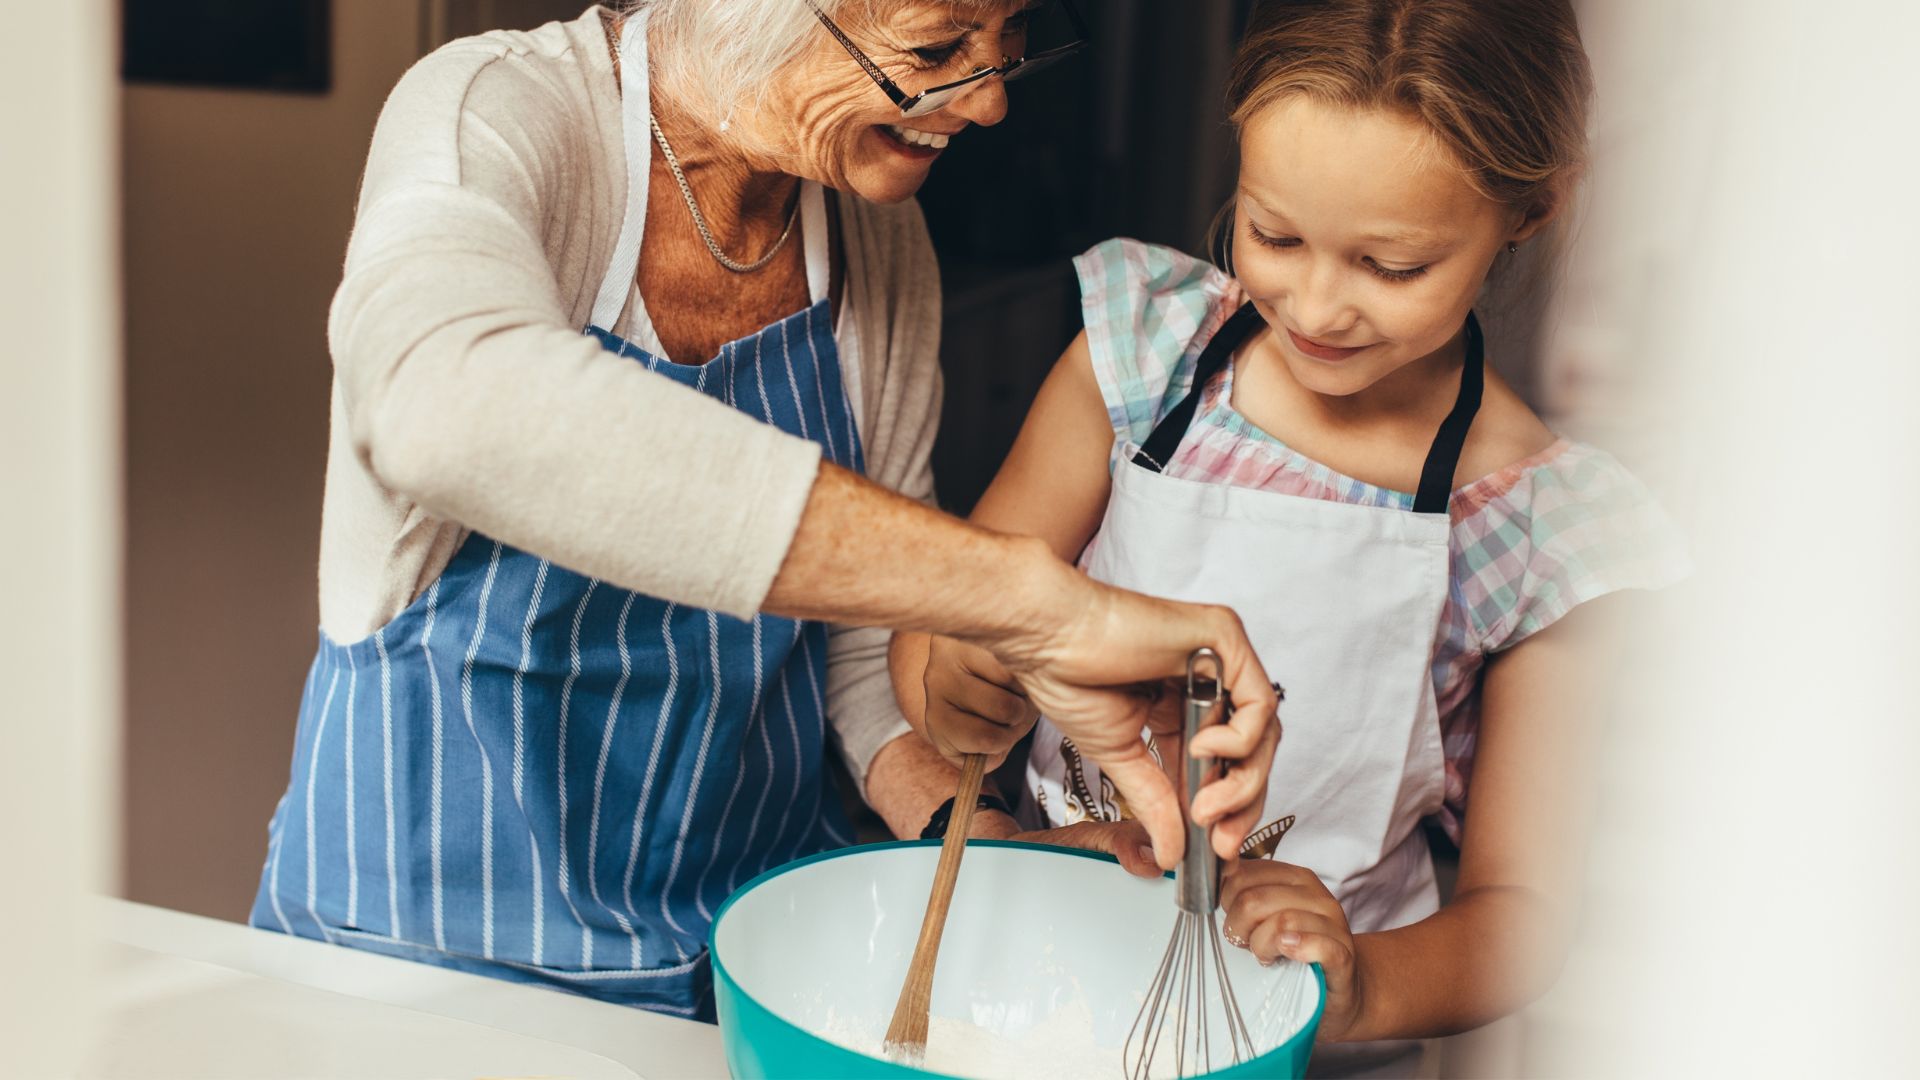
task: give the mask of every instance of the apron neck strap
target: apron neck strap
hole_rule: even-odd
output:
[[[650,84],[647,27],[649,9],[642,4],[624,19],[618,44],[622,139],[627,179],[627,197],[621,229],[593,305],[589,325],[611,333],[634,296],[647,211],[654,144],[651,131]],[[810,301],[815,304],[829,295],[830,281],[828,225],[824,189],[814,181],[802,180],[800,194],[800,220]],[[632,321],[637,343],[648,351],[663,355],[642,298],[638,302]]]
[[[647,7],[641,6],[625,18],[619,43],[619,68],[623,148],[627,178],[627,198],[620,232],[592,308],[590,325],[611,332],[625,309],[636,280],[645,223],[652,150],[650,128],[650,86],[647,50]]]
[[[1480,408],[1484,387],[1484,341],[1476,316],[1469,312],[1465,328],[1467,353],[1456,403],[1441,425],[1425,461],[1413,509],[1415,513],[1446,514],[1453,480],[1472,421]],[[1207,384],[1225,368],[1233,353],[1264,321],[1251,302],[1235,311],[1208,342],[1199,357],[1190,389],[1156,426],[1132,459],[1135,465],[1161,473],[1189,429]]]
[[[1225,367],[1233,352],[1264,320],[1252,304],[1248,303],[1235,311],[1214,335],[1200,354],[1189,391],[1156,426],[1134,457],[1133,462],[1154,472],[1162,472],[1188,430],[1206,386]]]
[[[1452,409],[1441,425],[1425,461],[1413,509],[1415,513],[1447,514],[1453,481],[1469,430],[1482,402],[1484,383],[1484,348],[1482,332],[1476,317],[1469,311],[1465,327],[1466,353],[1458,395]]]

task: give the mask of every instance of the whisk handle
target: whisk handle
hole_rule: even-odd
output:
[[[1189,656],[1184,701],[1183,755],[1195,736],[1207,726],[1221,721],[1228,706],[1224,689],[1221,659],[1214,650],[1202,647]],[[1205,829],[1192,822],[1190,811],[1187,815],[1186,849],[1177,877],[1177,903],[1182,910],[1196,914],[1209,914],[1218,907],[1220,869]],[[1217,762],[1213,757],[1185,756],[1185,781],[1182,806],[1190,808],[1192,797],[1212,778]]]

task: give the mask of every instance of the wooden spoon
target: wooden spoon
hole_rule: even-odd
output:
[[[964,759],[953,809],[944,839],[921,929],[883,1046],[885,1053],[916,1058],[925,1053],[932,988],[939,947],[984,774],[985,755],[969,754]]]

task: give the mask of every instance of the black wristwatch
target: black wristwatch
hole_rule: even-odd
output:
[[[947,833],[957,797],[948,797],[933,813],[920,835],[922,840],[944,839]],[[1012,816],[1012,809],[1001,797],[983,790],[976,801],[976,812],[983,810],[992,810]]]

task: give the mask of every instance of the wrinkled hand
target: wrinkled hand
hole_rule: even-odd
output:
[[[937,636],[930,638],[928,660],[922,680],[925,694],[924,733],[941,754],[957,764],[965,753],[988,754],[988,769],[999,767],[1009,751],[1037,720],[1039,713],[1016,680],[990,651],[954,639]]]
[[[1167,709],[1154,707],[1155,695],[1139,693],[1140,685],[1184,675],[1189,654],[1205,645],[1221,656],[1222,678],[1236,706],[1232,718],[1197,735],[1188,753],[1222,759],[1224,771],[1192,798],[1192,820],[1209,829],[1216,854],[1232,860],[1248,832],[1257,825],[1279,732],[1276,694],[1236,615],[1227,608],[1161,600],[1089,582],[1093,589],[1076,617],[1051,632],[994,646],[995,653],[1038,710],[1052,720],[1115,785],[1150,835],[1159,867],[1175,867],[1184,849],[1184,830],[1177,790],[1149,753],[1142,731],[1164,726]]]
[[[1017,822],[1009,815],[984,810],[976,813],[969,836],[978,839],[1003,839],[1059,847],[1073,848],[1113,855],[1128,872],[1143,877],[1160,877],[1162,872],[1156,863],[1143,826],[1133,819],[1115,822],[1091,821],[1045,830],[1021,831]]]
[[[1222,878],[1221,907],[1225,915],[1221,930],[1229,943],[1249,949],[1264,964],[1271,964],[1281,957],[1321,965],[1327,986],[1327,999],[1317,1038],[1323,1042],[1339,1041],[1360,1015],[1364,994],[1357,972],[1355,943],[1344,911],[1315,873],[1300,866],[1263,860],[1233,863]]]
[[[1128,873],[1147,878],[1159,878],[1163,872],[1156,862],[1145,828],[1135,819],[1114,822],[1088,821],[1051,829],[1016,833],[1010,839],[1031,843],[1093,851],[1113,855]]]

